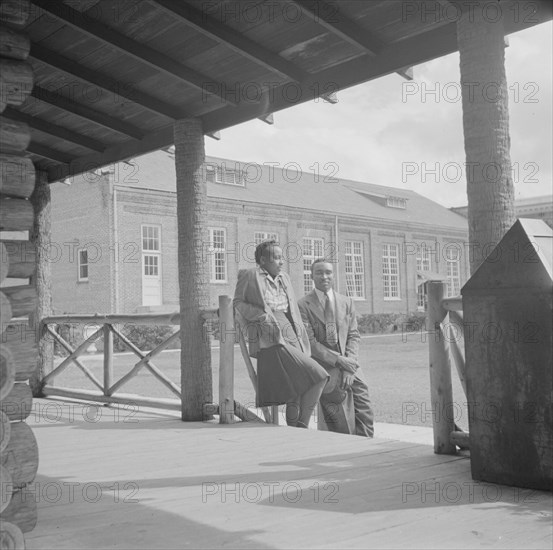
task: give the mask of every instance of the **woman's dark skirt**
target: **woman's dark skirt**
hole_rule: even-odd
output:
[[[328,379],[328,373],[313,359],[289,343],[285,343],[259,350],[257,354],[257,363],[258,385],[256,403],[258,407],[284,404],[297,398],[314,385],[322,380]],[[282,329],[288,322],[285,315],[276,311],[276,317]],[[285,335],[290,330],[281,330]]]

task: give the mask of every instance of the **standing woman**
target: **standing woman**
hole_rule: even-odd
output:
[[[233,304],[241,324],[245,329],[250,356],[257,358],[258,383],[257,394],[257,406],[268,406],[286,404],[286,420],[288,425],[307,428],[311,416],[329,377],[325,369],[310,357],[310,342],[297,305],[290,278],[282,269],[283,261],[281,248],[276,241],[266,241],[256,246],[255,255],[257,267],[239,271]]]

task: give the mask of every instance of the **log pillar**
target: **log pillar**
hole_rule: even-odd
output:
[[[213,399],[210,343],[205,331],[201,312],[209,307],[208,272],[208,256],[204,253],[208,250],[207,211],[207,185],[202,170],[205,157],[203,130],[201,120],[196,118],[175,121],[174,128],[177,198],[178,249],[181,328],[181,356],[182,420],[189,421],[204,420],[203,407],[204,403],[211,403]]]
[[[38,351],[36,369],[29,381],[35,397],[42,396],[43,377],[53,369],[53,340],[48,335],[45,328],[40,325],[40,320],[52,314],[51,263],[48,254],[51,237],[51,195],[46,173],[39,171],[34,191],[30,198],[34,211],[34,222],[30,240],[36,251],[36,269],[34,275],[31,279],[31,283],[36,289],[37,300],[35,309],[30,316],[30,324],[36,335]]]
[[[457,22],[457,38],[460,60],[460,74],[462,97],[464,141],[465,146],[470,254],[469,255],[471,275],[492,251],[515,221],[514,190],[511,168],[508,101],[508,92],[504,60],[505,47],[503,17],[507,17],[508,10],[503,8],[501,18],[492,20],[488,10],[493,3],[482,1],[475,3],[460,16]]]

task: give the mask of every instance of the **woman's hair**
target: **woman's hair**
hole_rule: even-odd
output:
[[[276,246],[280,246],[276,240],[270,240],[268,241],[264,241],[257,245],[255,252],[255,260],[258,265],[260,264],[261,257],[266,256],[268,249]]]

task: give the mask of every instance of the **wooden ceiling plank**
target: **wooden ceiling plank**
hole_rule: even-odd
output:
[[[90,69],[51,50],[36,44],[32,44],[30,58],[41,62],[60,71],[73,76],[82,81],[93,85],[117,96],[127,99],[133,103],[156,114],[168,117],[174,120],[190,116],[188,112],[183,111],[140,91],[131,85],[114,79],[95,70]]]
[[[111,116],[71,100],[53,91],[47,90],[39,86],[35,86],[31,92],[31,96],[40,101],[54,106],[59,109],[76,115],[89,120],[94,123],[132,138],[139,140],[143,138],[143,133],[136,127],[122,121],[115,119]]]
[[[49,147],[36,143],[31,142],[31,143],[27,148],[27,152],[34,154],[49,160],[52,160],[65,166],[69,165],[72,159],[72,158],[65,154],[55,150]]]
[[[188,4],[171,0],[150,0],[181,20],[203,34],[227,46],[237,53],[259,64],[270,71],[278,73],[284,77],[300,83],[306,78],[307,74],[277,54],[269,50],[214,18]]]
[[[52,136],[98,152],[105,150],[106,146],[100,142],[89,137],[72,131],[66,128],[54,124],[50,122],[25,113],[9,107],[8,106],[1,116],[14,120],[26,123],[30,127]]]
[[[163,54],[126,36],[117,30],[108,27],[103,23],[86,17],[80,12],[64,4],[47,0],[33,0],[33,3],[48,13],[63,21],[68,25],[132,57],[140,62],[145,63],[178,79],[184,83],[201,90],[203,94],[214,95],[226,104],[237,105],[234,101],[227,98],[223,92],[223,84],[215,81],[211,78],[185,66],[167,57]]]
[[[311,0],[294,0],[294,3],[307,13],[311,14],[315,22],[338,36],[345,41],[361,49],[366,53],[372,56],[376,56],[383,46],[381,42],[370,35],[370,33],[346,17],[339,14],[339,3],[329,4],[323,1],[314,2]]]

